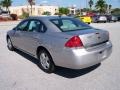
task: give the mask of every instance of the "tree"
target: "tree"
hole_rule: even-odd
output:
[[[1,2],[1,6],[6,7],[6,12],[7,10],[10,14],[9,7],[11,6],[12,2],[11,0],[4,0],[2,1]]]
[[[88,8],[85,8],[81,9],[81,12],[89,12],[91,10]]]
[[[120,8],[116,8],[112,10],[111,13],[114,15],[120,15]]]
[[[108,12],[108,4],[105,4],[105,10],[107,14]]]
[[[112,5],[109,5],[109,9],[113,8],[112,7]]]
[[[28,0],[29,5],[30,3],[31,9],[31,16],[32,14],[32,6],[35,5],[35,0]]]
[[[1,2],[0,0],[0,2],[0,9],[2,5]]]
[[[98,0],[95,6],[97,10],[101,13],[105,13],[106,1],[104,0]]]
[[[111,11],[112,5],[107,6],[109,7],[109,13],[111,13]]]
[[[44,11],[42,15],[51,15],[51,12],[47,11],[45,11],[45,13]]]
[[[76,10],[76,15],[80,15],[81,14],[81,10],[79,9]]]
[[[90,10],[92,10],[92,7],[94,3],[93,4],[93,0],[89,0],[88,4],[89,3]]]
[[[67,14],[65,15],[69,14],[69,9],[67,8],[62,7],[60,8],[59,9],[59,13],[62,14]]]

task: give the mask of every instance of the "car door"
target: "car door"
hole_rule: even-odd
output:
[[[27,42],[24,42],[26,38],[25,39],[25,34],[28,30],[29,20],[24,20],[26,21],[23,21],[16,27],[14,37],[14,41],[13,39],[14,43],[13,41],[15,47],[20,48],[18,49],[23,49],[24,51],[25,45]]]
[[[42,33],[45,33],[46,29],[47,29],[43,23],[39,20],[31,19],[33,20],[30,20],[27,32],[24,33],[24,39],[25,45],[24,43],[25,47],[24,45],[24,50],[28,52],[28,53],[32,55],[36,55],[36,51],[37,47],[41,45],[43,41],[42,37],[43,37],[44,34]]]
[[[36,53],[36,48],[42,44],[42,38],[41,38],[43,34],[47,29],[43,23],[39,20],[38,20],[33,19],[24,21],[19,25],[18,25],[14,38],[15,36],[15,40],[14,41],[16,42],[15,45],[16,46],[21,49],[28,53],[28,54],[35,55]]]

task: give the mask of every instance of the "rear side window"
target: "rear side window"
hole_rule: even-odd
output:
[[[45,32],[47,29],[45,25],[41,22],[38,20],[31,20],[29,24],[29,26],[28,31],[31,32]]]
[[[33,31],[36,27],[36,25],[34,21],[31,21],[29,25],[28,31]]]
[[[86,24],[83,23],[76,19],[72,18],[61,18],[57,19],[51,19],[50,21],[59,28],[62,32],[73,31],[79,30],[83,30],[91,28],[91,27]]]

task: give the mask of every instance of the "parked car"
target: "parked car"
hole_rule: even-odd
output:
[[[116,15],[117,19],[117,21],[120,21],[120,15]]]
[[[110,21],[115,22],[117,21],[117,17],[113,15],[106,15],[108,23],[109,22],[112,22]]]
[[[96,15],[92,17],[92,21],[95,23],[103,22],[106,23],[107,21],[107,17],[104,15]]]
[[[0,21],[6,21],[11,20],[11,16],[10,15],[7,11],[2,11],[1,9],[0,14]]]
[[[10,16],[8,12],[6,11],[2,11],[0,15],[1,17],[6,18],[10,18]]]
[[[30,17],[20,22],[16,27],[11,30],[7,32],[6,41],[7,39],[7,45],[8,49],[12,51],[16,48],[38,59],[39,60],[39,64],[38,64],[42,70],[48,73],[50,73],[54,71],[55,70],[55,66],[59,66],[74,69],[80,69],[89,67],[99,63],[105,59],[108,58],[112,51],[112,45],[109,39],[109,32],[107,31],[96,29],[84,23],[77,19],[65,16],[60,16],[62,17],[56,16],[47,16],[41,17],[43,16],[39,17]]]
[[[2,13],[2,9],[0,9],[0,16]]]
[[[93,21],[92,20],[90,16],[80,16],[80,20],[84,22],[85,23],[89,24]]]

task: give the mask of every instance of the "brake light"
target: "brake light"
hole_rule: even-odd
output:
[[[66,42],[65,47],[70,47],[68,48],[77,47],[83,47],[83,44],[81,40],[78,36],[75,36],[73,37],[69,40]]]

